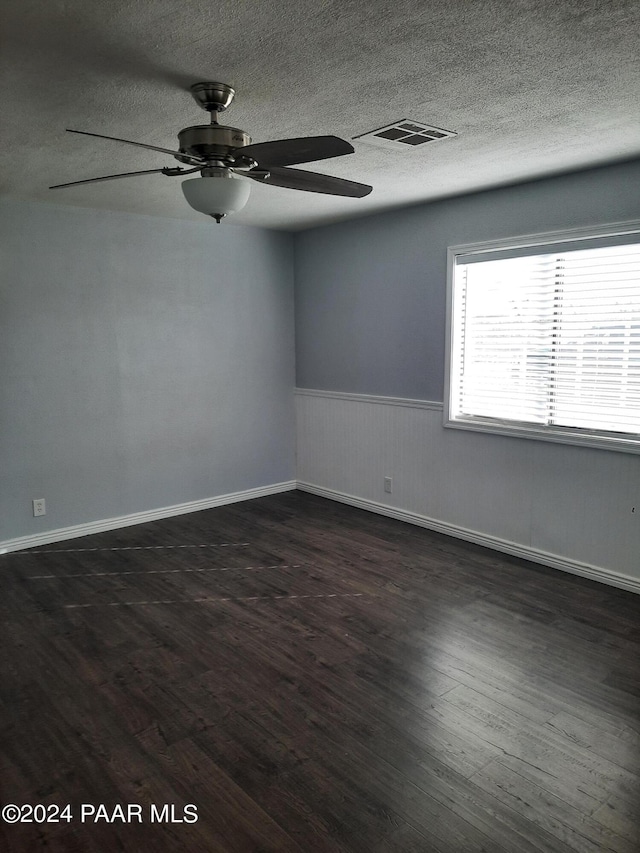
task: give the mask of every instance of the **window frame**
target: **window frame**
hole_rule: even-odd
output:
[[[457,257],[464,255],[489,255],[496,252],[530,248],[534,251],[547,245],[560,243],[577,244],[571,249],[587,249],[591,241],[621,237],[621,245],[625,239],[636,234],[640,243],[640,220],[636,220],[589,227],[568,229],[451,246],[447,248],[445,369],[444,386],[443,427],[487,433],[632,453],[640,453],[640,434],[624,434],[579,428],[532,424],[495,418],[452,416],[452,392],[451,369],[454,362],[455,331],[453,325],[455,297],[455,271]]]

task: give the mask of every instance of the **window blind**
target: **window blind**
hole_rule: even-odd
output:
[[[453,353],[451,368],[451,414],[453,418],[487,420],[630,435],[640,433],[640,241],[631,243],[572,249],[557,245],[531,248],[529,254],[479,260],[468,255],[457,259],[454,272]]]

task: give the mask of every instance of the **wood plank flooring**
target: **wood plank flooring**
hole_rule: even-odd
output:
[[[0,849],[8,851],[243,853],[392,853],[638,853],[640,849],[640,597],[299,492],[290,493],[0,556],[2,654],[0,658],[0,805],[44,804],[49,817],[70,803],[70,821],[0,824]],[[110,819],[116,806],[141,806],[141,822],[108,821],[80,811],[83,804],[104,806]]]

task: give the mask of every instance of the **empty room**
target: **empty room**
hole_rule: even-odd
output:
[[[59,853],[639,853],[640,833],[640,4],[637,0],[497,0],[490,2],[296,2],[8,0],[3,6],[0,151],[0,850]]]

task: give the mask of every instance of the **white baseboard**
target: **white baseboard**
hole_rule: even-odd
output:
[[[572,560],[513,542],[454,525],[391,506],[319,486],[310,483],[298,481],[297,489],[419,526],[553,568],[636,593],[640,593],[640,579],[619,573],[600,567]]]
[[[255,488],[185,503],[77,525],[43,532],[0,542],[0,554],[16,551],[121,528],[207,509],[266,496],[296,489],[296,482],[292,480],[263,487]]]
[[[589,564],[576,561],[513,542],[488,535],[395,507],[305,482],[287,481],[279,483],[185,503],[43,532],[0,542],[0,554],[26,549],[198,511],[297,489],[419,526],[550,567],[636,593],[640,593],[640,579]]]

